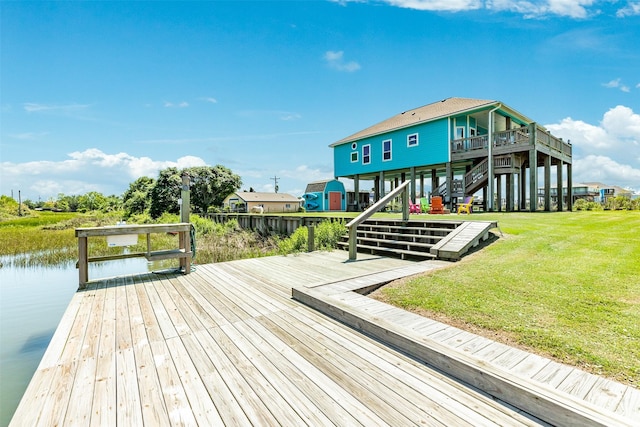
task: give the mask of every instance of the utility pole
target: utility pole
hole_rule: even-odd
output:
[[[279,189],[278,184],[278,179],[279,179],[278,177],[274,175],[274,178],[271,178],[275,181],[274,182],[275,193],[277,193]]]

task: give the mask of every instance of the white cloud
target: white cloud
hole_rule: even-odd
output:
[[[629,2],[626,7],[622,8],[617,11],[616,16],[621,17],[640,15],[640,2],[637,2],[639,1],[633,2],[629,1]]]
[[[483,9],[498,11],[507,11],[521,14],[526,18],[543,18],[551,15],[576,19],[583,19],[603,13],[600,9],[594,7],[603,1],[591,0],[330,0],[344,6],[350,3],[369,3],[381,2],[397,7],[428,11],[459,12]],[[628,1],[627,6],[617,11],[615,16],[622,17],[640,14],[640,1]],[[615,3],[619,0],[607,0],[608,3]]]
[[[636,113],[629,107],[618,105],[605,113],[600,123],[596,125],[587,123],[581,120],[575,120],[569,117],[556,124],[551,124],[544,126],[555,135],[566,140],[570,140],[573,147],[574,182],[583,182],[598,181],[611,185],[615,185],[640,191],[640,114]]]
[[[608,0],[604,1],[592,0],[460,0],[329,0],[344,6],[350,3],[382,2],[392,6],[417,10],[432,11],[459,12],[483,9],[498,11],[507,11],[520,14],[527,18],[542,18],[552,15],[577,19],[583,19],[598,15],[603,12],[599,9],[593,7],[600,3],[618,3],[619,0]],[[621,18],[640,15],[640,0],[628,0],[626,5],[616,11],[616,16]]]
[[[218,102],[217,99],[216,99],[212,97],[205,97],[200,99],[204,100],[206,102],[212,103],[216,103]]]
[[[607,83],[604,83],[603,86],[607,88],[618,88],[622,91],[627,93],[630,92],[630,88],[626,85],[625,85],[621,82],[621,78],[617,78]]]
[[[388,4],[399,7],[419,10],[436,11],[447,11],[454,12],[478,9],[482,7],[482,2],[479,0],[385,0]]]
[[[90,105],[84,104],[53,105],[44,104],[36,103],[23,103],[24,110],[30,113],[35,112],[57,112],[68,113],[76,111],[83,110],[91,106]]]
[[[298,178],[303,177],[308,182],[330,179],[334,178],[333,174],[333,170],[323,170],[319,168],[311,168],[307,165],[299,165],[294,169],[280,170],[279,174],[283,177],[288,178]]]
[[[124,153],[109,154],[94,148],[70,153],[67,159],[59,161],[35,161],[23,163],[2,162],[2,190],[3,194],[13,189],[21,189],[26,198],[36,198],[40,196],[48,198],[60,193],[71,194],[83,194],[89,191],[96,191],[106,194],[122,194],[127,187],[129,183],[142,176],[149,176],[155,178],[160,170],[169,167],[182,168],[207,165],[201,158],[193,156],[184,156],[175,161],[159,160],[154,160],[148,157],[137,157]]]
[[[604,129],[598,126],[592,125],[580,120],[575,120],[570,117],[567,117],[557,124],[546,125],[545,127],[555,135],[574,143],[579,140],[579,146],[588,149],[603,149],[610,148],[615,141],[610,137]]]
[[[189,106],[189,103],[185,101],[175,104],[175,103],[167,101],[164,101],[164,107],[169,108],[185,108]]]
[[[352,72],[359,70],[361,67],[357,62],[353,61],[344,61],[344,51],[327,51],[324,56],[325,60],[330,67],[339,71]]]
[[[500,11],[505,10],[522,14],[527,18],[542,17],[546,15],[556,15],[579,19],[585,18],[591,14],[586,8],[592,6],[595,0],[551,0],[537,1],[533,0],[529,1],[525,0],[487,0],[486,5],[487,9],[491,9]]]
[[[624,188],[629,188],[640,193],[640,169],[631,165],[618,162],[606,156],[593,155],[589,155],[576,161],[573,170],[574,182],[601,182],[610,185],[617,185]]]

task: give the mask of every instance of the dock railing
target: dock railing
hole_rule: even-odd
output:
[[[357,228],[360,224],[385,207],[388,203],[402,193],[402,214],[403,221],[408,221],[409,217],[408,194],[408,186],[411,181],[405,181],[382,198],[347,224],[349,236],[349,260],[357,260]]]
[[[92,262],[113,260],[137,257],[146,257],[148,261],[179,258],[180,268],[189,275],[192,256],[191,245],[191,223],[176,223],[174,224],[120,225],[112,226],[79,228],[75,229],[75,235],[78,239],[78,253],[79,285],[80,289],[84,289],[88,280],[88,263]],[[142,252],[94,257],[89,257],[88,250],[88,237],[104,236],[108,238],[116,236],[136,236],[141,234],[146,234],[147,244],[147,252]],[[178,249],[151,251],[150,233],[178,233],[179,240]]]

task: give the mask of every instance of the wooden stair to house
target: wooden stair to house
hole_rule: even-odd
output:
[[[360,252],[401,257],[403,259],[411,258],[424,260],[437,258],[431,253],[431,249],[457,227],[463,223],[459,221],[440,221],[413,219],[407,222],[394,219],[369,219],[357,227],[357,247]],[[343,236],[342,241],[338,242],[339,246],[348,250],[348,236]]]
[[[488,179],[488,159],[484,159],[465,174],[463,181],[464,183],[464,194],[470,196],[483,187],[487,185]],[[494,174],[498,175],[500,174],[519,173],[520,169],[524,160],[522,157],[514,153],[504,155],[494,156],[493,162],[494,166]]]
[[[357,226],[357,252],[419,260],[437,259],[458,260],[471,248],[478,245],[481,240],[486,240],[490,229],[497,226],[496,222],[476,221],[450,221],[419,219],[411,219],[405,222],[399,219],[370,219]],[[348,238],[346,234],[338,244],[342,248],[348,250],[349,246]]]

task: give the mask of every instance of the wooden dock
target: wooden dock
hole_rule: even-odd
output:
[[[347,262],[345,252],[337,251],[253,259],[196,266],[190,275],[145,274],[91,282],[74,296],[12,419],[11,426],[124,425],[168,426],[173,425],[314,425],[418,425],[540,425],[544,422],[416,359],[292,299],[292,288],[302,286],[320,293],[324,285],[329,298],[342,286],[345,294],[385,281],[446,265],[440,261],[416,262],[362,255],[358,261]],[[615,413],[602,411],[618,423]],[[374,315],[384,319],[384,311]]]

